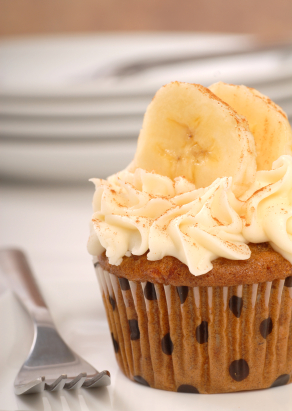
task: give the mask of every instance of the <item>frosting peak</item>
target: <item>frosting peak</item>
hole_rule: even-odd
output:
[[[258,171],[255,182],[249,190],[244,195],[241,199],[245,200],[242,211],[245,217],[243,228],[243,234],[246,239],[251,242],[262,242],[269,241],[272,247],[292,264],[292,166],[292,157],[288,155],[283,155],[273,163],[273,168],[269,171]]]

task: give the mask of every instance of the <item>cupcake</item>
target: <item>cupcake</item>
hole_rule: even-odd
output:
[[[96,189],[93,200],[93,212],[88,250],[94,257],[94,264],[101,291],[117,361],[123,373],[133,381],[154,388],[172,391],[195,393],[220,393],[267,388],[292,383],[292,132],[285,113],[276,105],[257,91],[246,87],[217,83],[208,89],[200,85],[174,82],[159,90],[147,109],[133,162],[124,170],[104,180],[92,179]]]

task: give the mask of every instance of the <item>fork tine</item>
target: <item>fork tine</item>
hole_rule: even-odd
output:
[[[73,381],[67,383],[64,385],[64,389],[69,390],[75,389],[79,389],[83,384],[86,379],[87,375],[87,373],[81,373],[76,377],[72,380]]]
[[[14,387],[14,391],[16,395],[29,394],[35,393],[39,393],[43,391],[44,390],[45,382],[45,377],[40,377],[26,384],[20,385],[15,385]]]
[[[54,383],[48,384],[46,382],[45,386],[45,390],[52,391],[58,391],[62,390],[64,386],[66,383],[67,375],[63,374],[58,378],[53,382]]]
[[[86,388],[94,388],[99,387],[106,386],[110,385],[111,381],[111,379],[109,371],[105,370],[96,375],[96,376],[91,378],[84,382],[83,386],[81,387]]]

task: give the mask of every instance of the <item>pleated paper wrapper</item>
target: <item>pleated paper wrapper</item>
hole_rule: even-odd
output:
[[[178,287],[147,282],[138,282],[116,277],[101,268],[100,264],[94,263],[101,291],[117,361],[122,372],[131,380],[158,389],[173,391],[195,393],[217,393],[259,389],[278,386],[292,382],[292,276],[286,279],[256,284],[225,287]]]

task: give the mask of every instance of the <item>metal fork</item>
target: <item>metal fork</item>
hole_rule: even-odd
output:
[[[195,54],[191,54],[167,57],[149,58],[142,60],[137,60],[132,62],[122,63],[116,63],[100,69],[93,73],[91,77],[95,79],[100,78],[108,78],[113,77],[118,78],[122,78],[139,74],[147,70],[155,68],[164,67],[169,65],[193,62],[200,62],[232,57],[247,56],[251,56],[259,53],[278,52],[282,53],[283,59],[290,54],[292,45],[290,41],[286,42],[274,43],[267,44],[256,41],[253,44],[240,48],[222,51],[218,50],[209,52],[198,52]]]
[[[99,372],[68,347],[56,330],[49,312],[31,273],[29,266],[24,254],[20,250],[12,249],[0,250],[0,268],[4,275],[7,285],[13,290],[25,307],[33,320],[34,328],[34,336],[30,352],[26,360],[20,370],[14,382],[14,390],[17,395],[35,393],[45,390],[51,391],[55,391],[63,389],[70,390],[80,388],[90,388],[110,385],[110,375],[109,371],[105,371]]]

